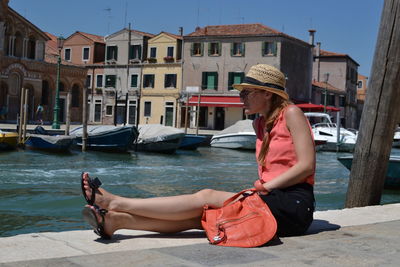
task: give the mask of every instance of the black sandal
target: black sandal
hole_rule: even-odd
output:
[[[88,180],[89,187],[92,189],[92,193],[90,198],[87,197],[84,186],[83,179],[84,172],[82,172],[81,177],[81,187],[83,195],[86,201],[89,205],[93,206],[95,202],[95,195],[97,190],[102,184],[102,183],[98,177],[97,179],[97,177],[93,179],[89,177]]]
[[[95,233],[104,239],[111,239],[111,236],[105,233],[104,228],[105,220],[105,216],[108,211],[109,210],[104,209],[100,209],[98,206],[94,205],[95,211],[89,207],[85,207],[82,211],[82,213],[84,220],[92,226]],[[97,219],[96,212],[102,217],[101,221],[100,223]]]

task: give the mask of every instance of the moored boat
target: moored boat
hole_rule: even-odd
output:
[[[132,148],[134,140],[137,138],[138,134],[137,127],[129,125],[125,126],[119,126],[107,125],[95,126],[91,125],[87,127],[87,137],[86,148],[89,150],[94,150],[108,152],[125,152]],[[69,134],[74,137],[74,144],[79,147],[83,146],[82,145],[83,125],[74,129]]]
[[[390,156],[387,168],[386,177],[384,186],[386,187],[384,188],[391,188],[400,189],[400,156]],[[351,170],[353,155],[349,156],[338,157],[338,161],[342,164],[348,169]]]
[[[355,146],[358,134],[341,127],[338,129],[336,124],[332,122],[328,114],[324,113],[313,112],[305,113],[305,115],[309,120],[312,126],[312,130],[314,135],[314,140],[326,140],[326,144],[320,144],[318,147],[319,150],[328,151],[353,152]],[[339,131],[339,136],[337,135]]]
[[[2,131],[0,129],[0,151],[7,150],[11,150],[16,148],[17,146],[18,137],[18,133],[14,132],[10,132]]]
[[[185,135],[184,131],[173,127],[160,125],[161,124],[147,124],[145,125],[139,125],[138,127],[139,135],[135,144],[133,148],[137,151],[153,152],[162,153],[174,153],[178,149],[181,142]]]
[[[196,149],[205,142],[206,138],[206,136],[199,135],[185,134],[185,135],[180,144],[178,148],[180,149],[189,150],[194,150]]]
[[[242,120],[237,122],[231,126],[225,129],[212,137],[210,144],[213,147],[236,149],[255,150],[256,138],[256,134],[252,125],[252,120]]]
[[[25,148],[36,150],[40,150],[50,152],[68,152],[73,142],[73,137],[66,135],[54,135],[32,134],[28,134],[25,143]]]

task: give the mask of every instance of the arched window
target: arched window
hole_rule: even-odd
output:
[[[23,38],[20,32],[17,32],[15,35],[14,51],[13,55],[17,57],[22,57],[23,53]]]
[[[80,100],[80,89],[78,85],[74,84],[72,88],[71,95],[71,99],[72,97],[71,103],[72,107],[79,107],[80,105],[79,106]]]
[[[35,59],[36,47],[36,39],[35,41],[34,37],[30,37],[28,42],[27,57],[27,58],[31,59]]]
[[[41,104],[44,105],[48,105],[49,103],[49,94],[50,90],[49,89],[49,85],[48,81],[43,81],[42,83],[42,87]]]
[[[64,83],[60,82],[59,85],[59,91],[61,92],[65,90],[65,88]]]

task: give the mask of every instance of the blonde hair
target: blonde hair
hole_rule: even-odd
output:
[[[265,118],[265,122],[264,126],[265,132],[263,139],[261,148],[257,159],[258,163],[263,167],[265,163],[265,159],[268,153],[270,140],[269,136],[274,124],[274,123],[280,114],[282,110],[292,103],[292,102],[281,97],[275,94],[273,94],[271,101],[271,107],[268,113]]]

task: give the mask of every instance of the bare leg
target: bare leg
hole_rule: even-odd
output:
[[[105,222],[104,229],[105,233],[111,236],[115,231],[122,229],[141,230],[157,232],[164,233],[173,233],[191,229],[202,229],[201,225],[201,221],[200,217],[185,220],[177,221],[172,221],[149,218],[122,212],[110,211],[105,215]],[[101,217],[96,212],[97,220],[101,222]]]
[[[205,189],[193,194],[168,197],[150,198],[146,199],[128,198],[117,196],[107,192],[106,190],[100,188],[96,194],[96,205],[109,210],[129,213],[133,215],[139,215],[145,217],[165,220],[178,221],[200,217],[203,211],[204,204],[214,207],[221,207],[224,201],[234,195],[234,193]],[[87,195],[91,195],[91,189],[88,185],[87,180],[88,175],[83,175],[84,182]]]

